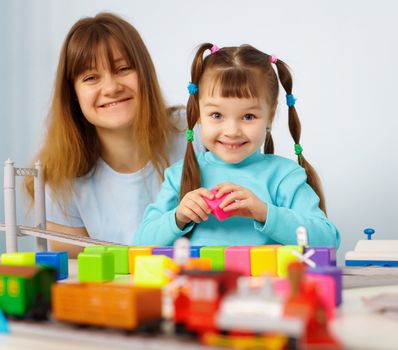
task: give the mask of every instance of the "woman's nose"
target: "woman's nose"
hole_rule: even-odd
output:
[[[122,88],[122,86],[118,80],[117,77],[111,74],[107,74],[103,79],[103,90],[104,94],[113,94],[119,92]]]

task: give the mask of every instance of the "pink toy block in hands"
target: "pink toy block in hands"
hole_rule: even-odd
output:
[[[234,210],[226,212],[222,209],[219,206],[223,200],[229,193],[225,194],[219,198],[214,197],[212,200],[208,199],[209,198],[203,197],[203,198],[211,210],[211,214],[213,214],[217,219],[221,221],[226,219],[231,216],[234,212]],[[217,194],[217,190],[212,189],[211,192],[215,195]]]

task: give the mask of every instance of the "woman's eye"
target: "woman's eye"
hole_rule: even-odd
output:
[[[129,71],[130,71],[131,67],[129,66],[123,66],[119,68],[118,71],[118,72],[123,73]]]
[[[249,121],[256,119],[254,118],[256,117],[252,114],[248,114],[244,115],[243,119]]]
[[[96,76],[94,75],[90,75],[83,77],[83,82],[87,82],[94,81],[96,80]]]
[[[217,120],[222,119],[222,115],[220,113],[216,112],[212,114],[211,115],[212,118]]]

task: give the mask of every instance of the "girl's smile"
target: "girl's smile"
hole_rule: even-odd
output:
[[[231,163],[238,163],[252,154],[259,149],[264,142],[267,127],[271,122],[271,109],[264,98],[248,98],[226,97],[221,96],[216,88],[214,93],[209,94],[208,80],[204,79],[200,86],[199,101],[201,132],[202,141],[206,148],[213,153],[226,162]]]

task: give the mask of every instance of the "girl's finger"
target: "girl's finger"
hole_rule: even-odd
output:
[[[220,186],[217,190],[216,198],[220,198],[222,196],[226,193],[233,192],[237,191],[241,189],[241,187],[237,185],[229,183],[227,183],[220,185]]]
[[[191,209],[189,207],[185,207],[184,210],[184,215],[192,221],[194,221],[196,223],[200,223],[202,221],[200,217]]]
[[[205,197],[211,200],[212,199],[214,198],[214,194],[209,190],[205,188],[200,188],[194,191],[195,194],[199,194],[200,196]]]
[[[245,199],[244,192],[245,191],[239,190],[238,191],[230,192],[232,193],[228,194],[220,204],[219,207],[222,208],[226,207],[226,206],[232,202],[236,201],[240,201],[244,199]]]
[[[204,208],[201,207],[195,200],[189,199],[189,202],[187,203],[187,207],[194,212],[197,216],[201,218],[202,221],[206,221],[208,218],[207,212],[206,211],[207,205],[203,200],[202,198],[198,197],[197,200],[199,200],[204,203],[203,204]]]

